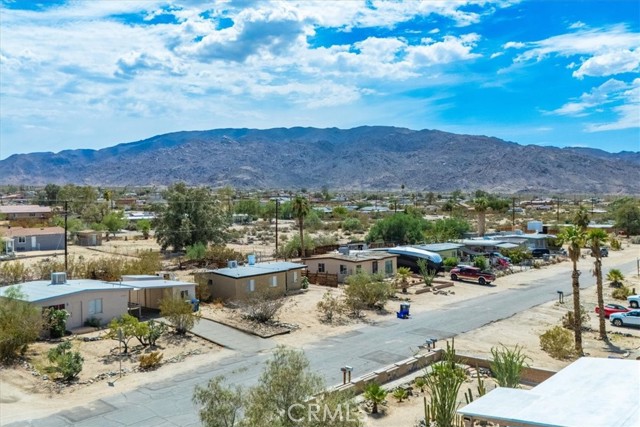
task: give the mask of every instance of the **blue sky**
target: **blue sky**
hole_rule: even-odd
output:
[[[15,153],[105,147],[172,131],[236,127],[262,128],[304,126],[347,128],[362,125],[389,125],[493,136],[523,144],[594,147],[609,151],[640,150],[640,4],[637,0],[569,1],[468,0],[454,1],[291,1],[103,0],[81,1],[48,0],[36,1],[0,0],[0,159]]]

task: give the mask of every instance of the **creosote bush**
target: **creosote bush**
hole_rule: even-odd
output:
[[[560,326],[556,326],[543,333],[540,337],[540,347],[553,358],[561,360],[569,359],[575,356],[574,342],[572,332]]]
[[[285,303],[285,299],[280,290],[271,290],[267,289],[252,292],[245,300],[237,302],[243,312],[246,319],[261,323],[266,323],[276,319],[280,310]]]
[[[317,309],[321,316],[321,320],[326,323],[332,324],[335,321],[339,321],[346,309],[345,305],[341,298],[329,290],[324,293],[322,300],[317,303]]]
[[[627,297],[631,295],[632,293],[631,289],[630,288],[623,285],[620,286],[620,287],[613,290],[612,294],[612,298],[619,300],[626,301]]]
[[[138,360],[139,362],[139,366],[141,370],[151,370],[155,369],[159,367],[163,358],[163,352],[155,351],[150,353],[141,355]]]

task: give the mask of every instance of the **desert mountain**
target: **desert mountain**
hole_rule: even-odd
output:
[[[382,190],[399,189],[402,184],[415,191],[473,190],[478,189],[504,193],[526,192],[604,194],[640,194],[640,152],[610,153],[593,149],[544,147],[532,145],[525,146],[491,137],[453,134],[436,130],[412,130],[403,128],[375,126],[347,129],[327,128],[222,129],[171,133],[99,150],[68,150],[57,153],[35,153],[14,155],[0,162],[0,183],[42,185],[48,183],[67,183],[120,186],[129,185],[166,185],[181,181],[191,184],[204,184],[216,187],[228,185],[239,188],[312,188]]]

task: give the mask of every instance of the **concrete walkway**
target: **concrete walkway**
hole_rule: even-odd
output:
[[[201,318],[191,331],[193,334],[227,348],[246,354],[253,354],[274,348],[276,345],[271,339],[264,339],[241,331],[205,318]]]

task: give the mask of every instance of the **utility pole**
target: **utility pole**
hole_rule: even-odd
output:
[[[515,231],[515,202],[516,198],[514,197],[512,197],[512,231]]]
[[[280,200],[276,199],[275,204],[275,258],[277,261],[278,255],[278,219],[279,211],[278,209],[279,205],[279,201]]]
[[[556,216],[557,224],[559,224],[559,220],[560,218],[559,214],[560,204],[560,199],[558,196],[557,201],[557,209]]]
[[[67,221],[68,215],[68,201],[64,201],[64,230],[65,228],[64,235],[64,244],[65,266],[65,273],[69,272],[68,271],[68,250],[67,235],[68,225]]]

